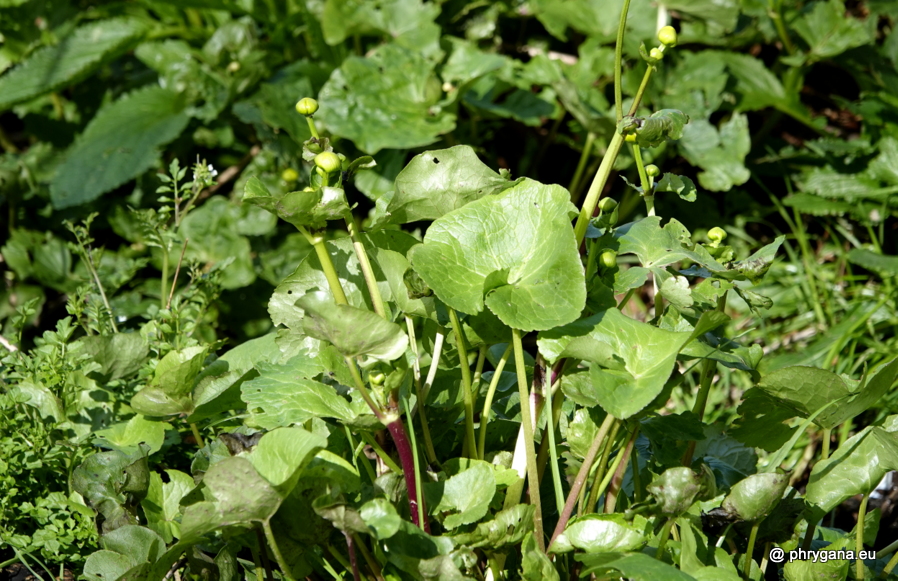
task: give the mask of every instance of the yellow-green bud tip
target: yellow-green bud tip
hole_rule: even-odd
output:
[[[315,99],[306,97],[298,101],[296,105],[296,109],[299,114],[306,116],[311,116],[317,111],[319,107],[318,103]]]
[[[671,26],[665,26],[659,30],[658,35],[658,40],[664,45],[669,47],[673,47],[677,45],[677,41],[678,39],[676,30]]]
[[[660,60],[663,59],[664,54],[663,51],[658,48],[652,48],[649,53],[650,57],[654,59]]]
[[[660,175],[660,170],[655,164],[650,164],[644,167],[647,175],[651,177],[656,177]]]
[[[331,173],[341,169],[342,163],[338,155],[332,152],[323,152],[315,156],[314,161],[316,166],[327,173]]]
[[[617,203],[614,199],[605,197],[601,200],[599,204],[599,208],[600,208],[602,212],[611,212],[617,207]]]
[[[601,265],[606,268],[613,268],[617,265],[616,252],[609,249],[602,252],[599,258]]]
[[[714,227],[708,231],[708,238],[713,242],[720,242],[726,239],[727,235],[726,231],[719,227]]]
[[[298,172],[291,168],[287,168],[282,172],[281,177],[285,182],[295,182],[298,180],[299,176]]]

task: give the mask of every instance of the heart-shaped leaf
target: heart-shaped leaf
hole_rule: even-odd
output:
[[[460,311],[473,314],[481,312],[485,304],[508,326],[526,331],[549,329],[576,319],[585,305],[586,295],[584,271],[577,250],[570,219],[575,209],[569,200],[569,192],[558,186],[547,186],[531,180],[524,181],[500,194],[475,201],[434,221],[425,235],[424,243],[410,250],[410,259],[414,268],[442,301]]]
[[[664,387],[674,368],[677,355],[691,337],[691,333],[667,331],[629,318],[616,309],[612,308],[585,319],[540,334],[538,341],[540,351],[551,363],[563,357],[571,357],[591,362],[590,375],[595,389],[596,397],[603,409],[621,419],[632,416],[654,400]]]

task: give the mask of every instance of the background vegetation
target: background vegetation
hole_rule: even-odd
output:
[[[417,153],[468,144],[488,167],[566,187],[575,203],[582,198],[616,128],[613,104],[614,47],[620,0],[443,1],[397,0],[147,0],[103,3],[55,0],[0,0],[0,191],[3,288],[0,295],[0,563],[81,572],[85,559],[98,548],[97,513],[108,523],[130,521],[148,510],[120,483],[108,508],[76,491],[76,468],[101,449],[136,458],[142,440],[151,445],[159,500],[178,482],[163,470],[192,470],[211,458],[194,453],[197,443],[242,425],[239,387],[204,414],[214,396],[195,394],[187,418],[149,424],[129,404],[168,353],[219,354],[275,331],[278,314],[267,305],[277,287],[313,249],[304,236],[261,208],[241,203],[247,182],[254,175],[274,197],[309,186],[315,174],[302,146],[312,133],[293,106],[300,97],[316,96],[321,106],[314,121],[348,159],[370,154],[377,163],[344,185],[358,223],[371,224],[378,200],[389,200],[396,176]],[[671,22],[679,31],[679,46],[665,56],[645,94],[640,113],[675,107],[691,117],[681,139],[645,151],[645,161],[691,179],[698,189],[694,203],[669,193],[657,195],[657,215],[678,218],[698,239],[711,227],[723,226],[738,257],[786,235],[778,260],[755,291],[773,301],[759,318],[742,299],[730,300],[731,336],[763,350],[759,373],[807,364],[856,378],[898,353],[898,25],[898,4],[889,0],[782,2],[778,0],[632,0],[624,44],[623,95],[636,95],[645,68],[639,45],[654,46],[659,23]],[[861,429],[898,412],[898,396],[891,390],[875,406],[832,431],[812,427],[785,460],[797,488],[804,485],[816,451],[835,449]],[[641,196],[622,178],[639,183],[631,152],[624,149],[605,194],[618,200],[621,224],[646,215]],[[752,381],[721,366],[722,389],[713,392],[706,421],[730,422]],[[895,490],[873,498],[882,520],[869,545],[882,549],[898,536]],[[635,293],[625,312],[639,320],[652,319],[653,290],[649,283]],[[258,341],[246,355],[231,355],[231,372],[249,381],[256,353],[272,346]],[[829,524],[850,531],[856,519],[849,505],[832,511]],[[674,391],[668,412],[692,408],[690,396]],[[170,519],[154,529],[167,543],[179,535]],[[420,236],[427,224],[411,220],[403,228]],[[194,574],[202,570],[200,551],[189,556]],[[695,388],[698,373],[687,374],[685,385]],[[316,574],[325,566],[309,557]]]

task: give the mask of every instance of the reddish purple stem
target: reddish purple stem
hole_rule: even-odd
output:
[[[423,528],[425,532],[430,533],[430,526],[427,517],[426,508],[423,504],[423,494],[422,498],[422,507],[418,506],[417,485],[415,475],[415,467],[413,454],[402,419],[398,418],[386,424],[396,447],[403,470],[408,492],[411,518],[413,523],[420,528],[423,517]]]

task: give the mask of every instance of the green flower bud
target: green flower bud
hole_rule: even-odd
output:
[[[678,36],[676,30],[671,26],[665,26],[659,30],[658,35],[658,40],[664,45],[669,47],[673,47],[677,45]]]
[[[605,213],[613,211],[618,205],[615,199],[607,197],[602,199],[599,203],[599,207],[601,211]]]
[[[727,235],[726,231],[719,227],[713,227],[708,233],[708,239],[714,243],[718,243],[726,239]]]
[[[386,377],[384,373],[379,372],[377,373],[369,373],[368,378],[370,384],[376,386],[383,385],[385,381]]]
[[[282,172],[281,177],[284,181],[290,183],[298,181],[299,176],[298,172],[291,168],[287,168]]]
[[[650,177],[656,177],[660,175],[660,170],[655,164],[650,164],[645,167],[646,174]]]
[[[658,48],[652,48],[649,53],[649,55],[651,58],[659,60],[663,59],[664,54],[663,51]]]
[[[338,155],[332,152],[323,152],[315,156],[314,161],[316,166],[326,173],[331,173],[340,170],[342,167],[342,162]]]
[[[318,110],[319,106],[317,101],[312,98],[307,97],[300,100],[296,103],[296,109],[299,114],[306,116],[311,116]]]
[[[599,262],[603,267],[608,268],[613,268],[617,266],[617,255],[614,250],[606,249],[601,254],[599,258]]]

